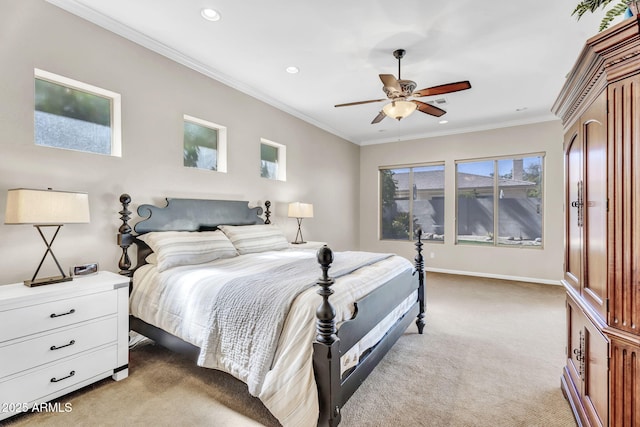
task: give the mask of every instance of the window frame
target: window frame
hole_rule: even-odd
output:
[[[442,173],[446,175],[446,161],[435,161],[433,162],[395,165],[389,166],[387,165],[378,167],[378,233],[378,240],[382,241],[399,242],[412,242],[416,241],[415,237],[414,222],[414,199],[412,191],[414,180],[414,169],[428,167],[442,167]],[[399,169],[409,169],[409,179],[408,186],[409,196],[407,200],[409,201],[408,211],[409,219],[409,230],[407,239],[392,239],[383,237],[383,215],[382,192],[382,185],[381,172],[384,170],[396,170]],[[443,202],[443,209],[446,209],[446,178],[443,182],[442,192]],[[427,243],[444,244],[444,237],[442,240],[438,239],[423,239],[422,242]],[[443,225],[443,236],[445,236],[444,229],[444,222]]]
[[[189,115],[183,113],[183,151],[184,149],[184,123],[187,122],[217,131],[216,164],[216,170],[186,166],[183,167],[194,169],[205,170],[215,172],[227,173],[227,127],[202,119]],[[184,153],[183,158],[184,160]]]
[[[523,154],[496,156],[490,157],[466,159],[454,161],[455,169],[455,226],[454,245],[473,246],[475,244],[459,240],[458,225],[459,216],[458,175],[458,165],[464,163],[493,162],[493,242],[475,246],[502,248],[533,249],[544,249],[545,240],[544,236],[545,222],[545,217],[544,210],[546,190],[546,181],[545,177],[546,169],[546,152],[524,153]],[[541,218],[540,231],[542,240],[539,245],[527,245],[517,244],[511,245],[499,243],[499,215],[500,217],[499,202],[500,186],[498,162],[502,160],[512,160],[530,158],[533,157],[540,157],[542,170],[540,174],[541,181],[539,185],[541,193],[540,202],[540,213]]]
[[[122,157],[121,103],[121,95],[115,92],[50,72],[38,68],[34,68],[34,85],[36,80],[41,80],[91,94],[97,96],[105,98],[110,100],[111,130],[111,145],[109,154],[100,153],[93,151],[82,150],[56,146],[35,144],[35,135],[36,131],[35,126],[35,89],[34,90],[34,144],[40,147],[44,147],[74,151],[93,154],[106,155],[114,157]]]
[[[277,149],[277,172],[275,178],[266,177],[262,176],[262,154],[260,154],[260,176],[265,179],[281,181],[286,182],[286,145],[269,140],[264,138],[260,138],[260,148],[263,144]]]

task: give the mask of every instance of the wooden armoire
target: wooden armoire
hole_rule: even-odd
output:
[[[590,38],[581,53],[552,109],[562,121],[565,132],[564,144],[565,164],[565,247],[563,283],[567,292],[567,330],[566,363],[561,380],[562,389],[571,406],[579,425],[621,427],[640,426],[640,14]]]

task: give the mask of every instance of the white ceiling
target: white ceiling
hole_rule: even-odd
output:
[[[603,13],[585,15],[579,22],[571,14],[579,0],[466,0],[446,1],[412,0],[360,0],[315,2],[299,0],[266,1],[262,0],[47,0],[56,5],[348,140],[361,145],[402,140],[552,120],[551,107],[587,38],[595,34]],[[402,78],[416,81],[418,89],[463,80],[471,81],[472,89],[437,97],[446,99],[447,124],[438,124],[440,119],[418,112],[399,122],[388,117],[378,124],[369,124],[386,102],[334,108],[334,104],[385,98],[378,74],[397,74],[397,61],[391,53],[400,47],[408,52],[402,62]],[[222,19],[216,22],[205,21],[199,14],[203,6],[219,10]],[[284,72],[289,65],[296,65],[301,71],[294,75]]]

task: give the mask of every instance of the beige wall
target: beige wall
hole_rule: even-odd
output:
[[[360,179],[360,248],[364,250],[394,252],[413,258],[414,246],[409,242],[379,241],[379,186],[378,167],[445,161],[445,244],[426,243],[424,247],[425,260],[427,269],[450,272],[476,274],[492,277],[515,278],[552,283],[557,283],[562,277],[563,249],[563,163],[562,148],[563,132],[559,121],[536,124],[387,144],[361,146]],[[455,161],[496,156],[504,156],[545,152],[544,192],[544,249],[536,249],[467,246],[454,244],[455,232]]]
[[[65,270],[71,265],[98,261],[103,269],[116,271],[119,248],[114,244],[118,223],[118,196],[125,191],[133,197],[133,208],[142,203],[162,204],[164,197],[239,199],[255,202],[273,201],[275,209],[274,222],[282,226],[290,239],[295,237],[295,220],[286,218],[286,203],[297,200],[314,203],[315,218],[303,222],[305,239],[328,241],[336,250],[355,249],[396,252],[413,259],[413,244],[378,240],[378,166],[446,161],[446,243],[425,245],[426,265],[430,269],[549,281],[560,280],[562,272],[562,130],[559,122],[552,122],[405,142],[359,147],[83,20],[41,0],[0,1],[0,65],[0,211],[5,212],[6,189],[20,187],[86,191],[90,196],[92,223],[65,225],[53,248]],[[454,246],[454,160],[546,151],[544,250]],[[118,158],[35,146],[33,142],[33,68],[38,68],[121,93],[122,97],[123,156]],[[224,125],[228,128],[229,147],[227,175],[182,167],[182,114],[187,114]],[[46,247],[31,226],[0,226],[0,283],[12,283],[31,277]],[[270,181],[259,177],[259,142],[261,137],[287,145],[287,182]],[[49,258],[43,274],[55,273]]]
[[[356,224],[359,216],[359,147],[124,39],[41,0],[0,1],[0,209],[4,215],[7,189],[16,187],[41,188],[89,192],[92,223],[64,225],[55,243],[54,250],[64,269],[77,263],[99,262],[103,269],[117,271],[118,248],[115,243],[118,221],[118,196],[126,191],[133,197],[133,208],[142,203],[162,204],[164,197],[239,199],[255,202],[271,200],[275,208],[274,222],[282,226],[291,240],[295,237],[295,220],[286,218],[286,204],[292,200],[314,203],[315,218],[303,221],[305,239],[327,241],[336,249],[354,249],[358,244]],[[34,146],[33,130],[33,71],[35,67],[120,93],[122,97],[123,156],[119,158]],[[187,114],[228,127],[228,174],[182,167],[182,114]],[[46,248],[32,226],[0,225],[0,283],[11,283],[30,278]],[[287,183],[259,178],[259,145],[261,137],[287,145]],[[54,266],[49,258],[45,273],[52,274]]]

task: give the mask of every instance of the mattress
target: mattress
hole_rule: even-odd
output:
[[[216,298],[225,282],[242,275],[255,274],[297,260],[306,260],[315,257],[315,251],[293,249],[248,254],[204,264],[178,267],[159,272],[153,264],[145,265],[135,271],[130,302],[131,314],[196,346],[202,348],[211,310],[215,310]],[[296,297],[292,304],[279,337],[272,365],[256,395],[284,426],[311,426],[317,423],[318,405],[317,390],[313,374],[312,355],[316,321],[315,312],[322,299],[317,293],[317,286],[311,286]],[[335,292],[330,299],[336,310],[336,320],[338,327],[342,321],[350,319],[354,313],[354,302],[402,272],[413,269],[412,264],[402,257],[394,255],[342,277],[337,278],[332,288]],[[404,314],[417,299],[417,295],[412,295],[403,302],[365,337],[342,357],[341,364],[344,371],[356,365],[361,354],[377,343],[394,322]],[[215,368],[226,371],[244,381],[242,374],[222,365]],[[316,274],[320,277],[320,268],[318,264]],[[334,257],[341,255],[335,252]]]

